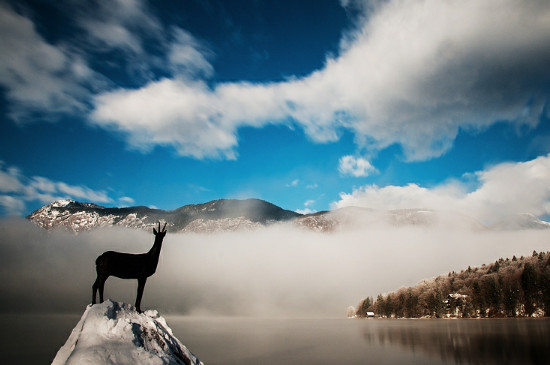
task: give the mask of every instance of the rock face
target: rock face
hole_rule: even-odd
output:
[[[108,300],[102,303],[87,307],[83,315],[66,342],[59,350],[51,365],[74,364],[126,364],[131,365],[142,364],[146,365],[167,364],[179,365],[202,364],[198,358],[193,354],[173,335],[164,318],[160,316],[156,310],[149,310],[140,315],[131,305]]]
[[[152,229],[158,221],[167,222],[167,230],[174,232],[182,231],[203,233],[208,232],[242,230],[251,230],[275,222],[288,221],[300,216],[298,213],[283,209],[270,203],[257,199],[236,200],[232,199],[221,199],[202,204],[184,206],[174,210],[167,211],[140,206],[123,208],[108,208],[94,204],[77,202],[70,200],[60,200],[47,205],[31,213],[27,218],[42,227],[48,229],[61,227],[74,232],[84,231],[103,226],[121,226],[129,228]]]

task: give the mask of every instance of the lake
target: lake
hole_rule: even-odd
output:
[[[166,315],[166,320],[176,336],[207,365],[224,364],[436,364],[547,364],[550,357],[550,319],[417,320],[351,319],[340,318],[330,319],[277,319],[239,318],[199,318]],[[0,360],[2,364],[45,364],[50,363],[58,349],[66,340],[80,316],[4,315],[0,316],[3,324]]]
[[[430,320],[408,319],[391,320],[383,319],[287,319],[219,318],[208,319],[173,317],[167,320],[177,337],[206,364],[409,364],[548,364],[550,357],[550,319],[514,319]]]

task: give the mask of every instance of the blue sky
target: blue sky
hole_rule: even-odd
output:
[[[167,209],[222,198],[260,198],[290,210],[312,212],[354,205],[380,209],[421,208],[455,210],[488,223],[508,214],[529,212],[545,219],[550,215],[550,67],[550,6],[547,1],[478,0],[328,1],[88,1],[60,1],[0,1],[0,214],[22,216],[55,199],[68,198],[111,206],[144,205]]]

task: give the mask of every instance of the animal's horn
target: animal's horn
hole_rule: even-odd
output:
[[[165,227],[166,229],[167,222],[165,222],[163,228],[163,230],[161,231],[165,232],[166,231]],[[159,226],[160,228],[160,223]]]
[[[158,232],[160,233],[161,232],[160,227],[160,221],[158,221]]]

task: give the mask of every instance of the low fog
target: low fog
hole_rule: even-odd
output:
[[[211,315],[314,317],[344,317],[348,305],[355,305],[364,297],[395,290],[441,274],[493,262],[499,258],[530,255],[534,251],[550,251],[550,230],[505,232],[475,231],[465,228],[429,227],[398,227],[380,226],[330,233],[316,233],[285,224],[254,231],[211,234],[168,233],[164,241],[157,273],[147,281],[142,302],[143,310],[154,308],[164,314]],[[0,312],[81,313],[91,300],[91,286],[95,278],[95,258],[106,250],[140,253],[148,251],[154,240],[152,232],[120,228],[104,228],[76,235],[63,231],[45,231],[24,219],[0,220],[0,273],[2,278]],[[137,281],[110,277],[105,284],[105,297],[134,304]]]

